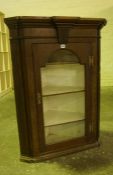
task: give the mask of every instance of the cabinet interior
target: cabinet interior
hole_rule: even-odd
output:
[[[42,89],[43,111],[44,121],[45,135],[45,139],[47,144],[50,144],[62,141],[84,136],[85,134],[85,82],[84,65],[83,65],[76,63],[64,63],[60,64],[56,63],[58,64],[49,64],[44,67],[41,68],[41,79]]]

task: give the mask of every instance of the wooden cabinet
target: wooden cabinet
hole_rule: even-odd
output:
[[[99,19],[72,17],[13,17],[5,19],[5,20],[10,30],[12,55],[13,69],[16,102],[20,144],[21,156],[21,160],[29,161],[39,161],[85,149],[99,145],[98,138],[99,140],[99,112],[100,70],[100,30],[106,23],[106,19]]]

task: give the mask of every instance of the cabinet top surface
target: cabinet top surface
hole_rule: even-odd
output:
[[[90,25],[97,25],[102,26],[106,24],[106,19],[102,18],[86,18],[66,16],[54,16],[50,17],[34,16],[17,16],[15,17],[5,18],[5,21],[8,25],[13,24],[20,24],[18,23],[22,24],[26,24],[31,25],[31,23],[33,24],[37,23],[37,25],[45,25],[60,24],[69,25],[67,24],[76,25],[85,25],[83,24]]]

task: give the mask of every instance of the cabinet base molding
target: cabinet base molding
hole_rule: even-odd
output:
[[[87,145],[81,146],[77,148],[73,148],[66,150],[55,152],[48,153],[43,155],[41,155],[37,157],[32,157],[22,156],[20,157],[20,161],[30,163],[35,163],[40,162],[46,160],[48,160],[62,156],[67,156],[65,155],[71,154],[82,151],[89,149],[96,148],[94,147],[98,147],[100,146],[100,142],[98,141],[99,142],[89,144]]]

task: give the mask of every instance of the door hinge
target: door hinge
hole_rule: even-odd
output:
[[[89,67],[93,67],[94,65],[94,60],[93,56],[89,56]]]
[[[38,91],[37,96],[38,105],[39,104],[41,104],[41,95]]]
[[[92,133],[93,133],[93,127],[92,123],[90,123],[89,128],[89,132]]]

